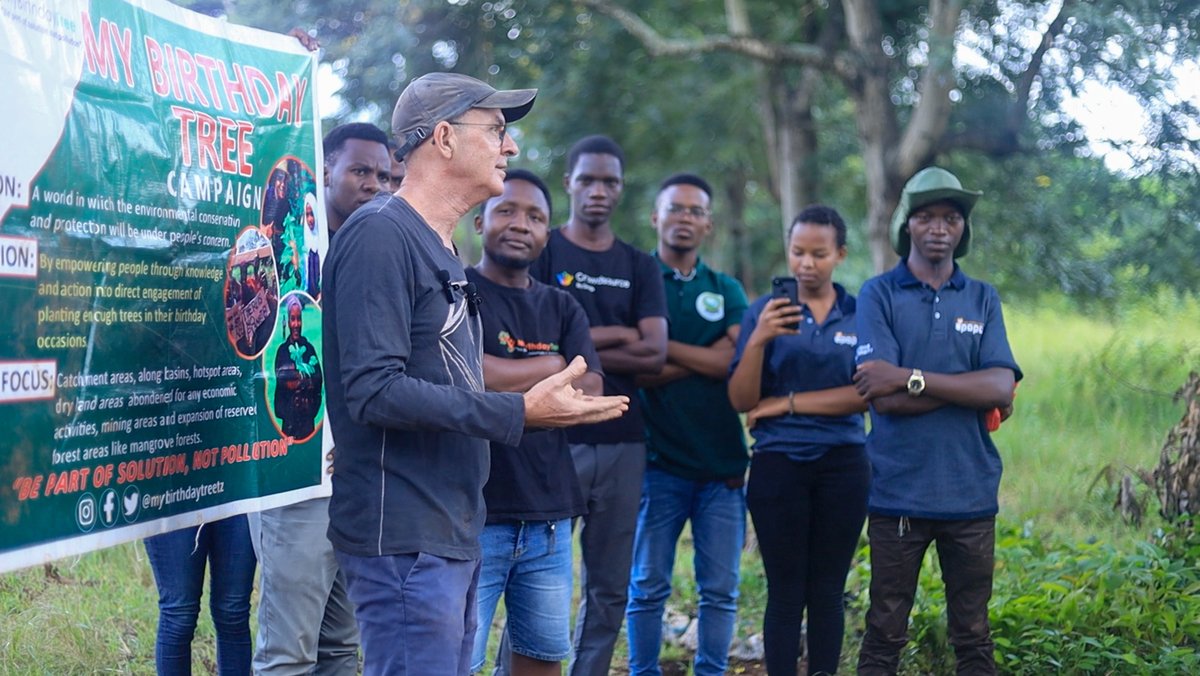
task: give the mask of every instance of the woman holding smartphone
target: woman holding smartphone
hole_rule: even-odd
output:
[[[805,208],[793,221],[788,234],[787,262],[792,278],[777,278],[770,295],[757,299],[745,314],[728,385],[729,398],[737,411],[746,412],[754,443],[747,499],[767,577],[768,595],[764,624],[766,668],[771,676],[796,675],[802,619],[808,610],[808,674],[837,672],[844,630],[843,589],[865,518],[870,472],[865,450],[863,413],[868,407],[852,386],[855,347],[855,298],[832,280],[833,272],[846,257],[846,226],[840,215],[830,207],[816,205]]]

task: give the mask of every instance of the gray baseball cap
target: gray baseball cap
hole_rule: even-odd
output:
[[[523,118],[532,109],[537,89],[498,90],[477,79],[457,73],[436,72],[424,75],[411,82],[399,96],[392,117],[392,132],[401,144],[394,154],[401,160],[428,137],[438,122],[453,120],[472,108],[500,109],[507,124]]]

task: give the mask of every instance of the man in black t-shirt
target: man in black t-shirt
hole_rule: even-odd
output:
[[[483,668],[491,622],[500,594],[504,595],[508,619],[511,671],[514,676],[560,673],[560,661],[570,654],[569,622],[572,582],[570,519],[584,514],[584,504],[564,430],[528,430],[516,447],[492,441],[490,478],[484,488],[488,519],[480,539],[483,557],[477,594],[479,618],[471,669],[473,674]],[[482,324],[484,382],[488,390],[524,392],[539,380],[562,370],[575,356],[584,356],[590,371],[575,383],[589,395],[602,392],[599,360],[591,343],[587,318],[579,304],[566,293],[531,279],[527,270],[546,245],[551,201],[544,181],[526,170],[511,170],[506,173],[504,193],[485,202],[474,224],[482,236],[484,255],[477,267],[466,269],[466,278],[478,291]]]
[[[660,373],[667,357],[667,311],[659,266],[653,258],[615,237],[609,220],[622,191],[624,156],[620,147],[606,136],[588,136],[576,143],[569,152],[564,185],[570,197],[571,213],[566,224],[551,232],[548,245],[529,272],[540,281],[567,290],[583,307],[589,319],[591,336],[604,370],[604,392],[631,397],[630,410],[624,417],[605,423],[570,428],[568,437],[588,512],[581,525],[582,571],[582,597],[574,634],[574,653],[569,670],[572,676],[607,676],[614,645],[624,617],[638,507],[646,458],[643,423],[637,404],[635,376]]]

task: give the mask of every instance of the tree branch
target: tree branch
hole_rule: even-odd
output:
[[[955,35],[962,10],[962,0],[930,0],[930,32],[928,61],[918,86],[919,97],[910,119],[904,130],[896,157],[898,175],[909,176],[928,162],[947,129],[951,106],[949,94],[956,84],[953,60],[955,45]]]
[[[941,150],[958,149],[967,149],[979,151],[993,157],[1004,157],[1021,152],[1020,133],[1028,120],[1029,99],[1032,87],[1038,76],[1046,55],[1055,40],[1063,31],[1070,14],[1070,7],[1075,4],[1075,0],[1064,0],[1059,13],[1046,29],[1026,68],[1014,80],[1014,97],[1007,107],[1001,123],[987,126],[969,125],[964,129],[944,134],[937,145]]]
[[[1046,54],[1055,40],[1063,32],[1069,13],[1069,7],[1074,4],[1074,0],[1064,0],[1057,17],[1050,23],[1031,57],[1029,64],[1016,80],[1015,99],[1010,110],[1010,118],[1009,123],[1014,131],[1021,127],[1026,117],[1030,93],[1033,85],[1038,76]]]
[[[685,56],[720,51],[744,55],[768,64],[793,64],[814,66],[832,72],[846,81],[854,81],[858,69],[854,59],[847,54],[831,52],[815,45],[796,43],[779,43],[766,41],[745,35],[709,35],[690,40],[666,38],[637,15],[607,0],[581,0],[581,4],[608,16],[617,21],[625,30],[638,39],[652,56]]]

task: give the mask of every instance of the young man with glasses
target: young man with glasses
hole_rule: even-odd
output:
[[[958,673],[994,674],[996,670],[988,621],[994,562],[994,528],[1002,466],[985,419],[993,408],[1010,415],[1014,384],[1022,377],[1007,340],[999,296],[993,286],[966,276],[954,260],[966,254],[972,237],[971,213],[981,193],[964,189],[952,173],[933,166],[915,174],[905,186],[891,226],[891,243],[902,259],[893,270],[867,281],[858,297],[855,387],[871,406],[872,429],[866,444],[872,467],[868,530],[871,548],[870,607],[858,664],[858,674],[895,674],[907,639],[907,627],[923,556],[930,543],[936,543],[946,591],[949,641],[955,649]]]
[[[484,391],[479,307],[451,238],[457,222],[474,206],[503,192],[506,163],[518,150],[505,128],[531,109],[537,90],[498,91],[476,79],[453,73],[431,73],[411,82],[398,99],[392,125],[408,170],[399,191],[378,197],[356,211],[334,236],[325,268],[324,355],[328,378],[328,412],[337,449],[328,534],[345,577],[362,638],[365,675],[468,674],[476,625],[476,586],[480,569],[480,536],[484,523],[483,487],[489,472],[489,441],[518,445],[526,428],[557,427],[620,416],[627,404],[620,397],[588,397],[570,385],[587,370],[582,357],[522,393]]]
[[[670,322],[667,362],[659,375],[638,377],[646,428],[647,465],[643,482],[626,616],[631,675],[658,674],[664,608],[670,592],[676,545],[685,523],[690,521],[694,547],[694,571],[700,599],[698,646],[693,671],[698,676],[724,674],[735,625],[741,550],[744,542],[746,510],[744,479],[748,458],[741,422],[728,399],[726,383],[742,319],[749,302],[739,282],[707,266],[697,252],[712,230],[710,185],[694,174],[675,174],[662,182],[650,220],[658,234],[657,258],[665,290]]]

